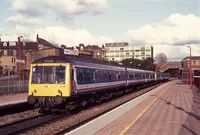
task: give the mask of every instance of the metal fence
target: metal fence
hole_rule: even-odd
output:
[[[13,93],[19,93],[28,92],[28,80],[18,80],[18,78],[16,77],[9,77],[7,78],[0,78],[0,95],[4,94]]]

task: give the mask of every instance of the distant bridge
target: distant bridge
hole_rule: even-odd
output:
[[[174,77],[178,77],[179,75],[179,70],[181,67],[181,62],[168,62],[166,63],[160,67],[160,72],[166,72],[170,73],[170,76]]]

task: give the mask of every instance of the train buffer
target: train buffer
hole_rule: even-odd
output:
[[[182,84],[180,80],[175,80],[166,83],[147,93],[139,97],[134,99],[123,105],[95,119],[65,134],[68,135],[99,135],[103,134],[108,135],[112,134],[115,135],[177,135],[186,135],[184,134],[193,135],[200,135],[200,96],[195,86],[191,90],[187,84]]]

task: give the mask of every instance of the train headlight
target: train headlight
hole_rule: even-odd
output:
[[[37,90],[34,90],[34,93],[37,93]]]

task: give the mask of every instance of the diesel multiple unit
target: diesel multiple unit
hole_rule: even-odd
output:
[[[75,107],[82,107],[90,102],[99,102],[104,99],[108,99],[116,95],[122,94],[128,90],[142,86],[147,85],[169,79],[169,74],[157,73],[150,71],[128,68],[121,66],[115,66],[103,64],[99,64],[76,59],[70,59],[64,56],[49,56],[47,57],[38,59],[31,64],[29,84],[29,90],[28,103],[36,105],[42,109],[52,109],[56,108],[72,109]]]

